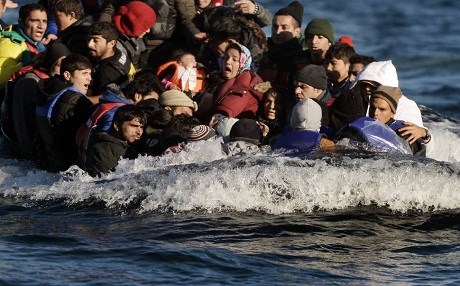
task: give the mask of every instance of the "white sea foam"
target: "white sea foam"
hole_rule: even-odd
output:
[[[393,157],[384,155],[360,157],[331,155],[327,157],[315,159],[304,159],[275,154],[260,153],[252,156],[238,156],[229,158],[221,151],[220,142],[198,142],[187,146],[186,150],[177,154],[170,154],[159,157],[141,157],[135,160],[122,160],[114,173],[98,178],[92,178],[75,166],[60,174],[53,174],[34,168],[30,164],[9,158],[3,159],[0,164],[0,195],[18,198],[25,201],[61,200],[70,205],[94,200],[102,202],[112,208],[128,208],[134,211],[214,211],[229,210],[242,212],[250,210],[259,210],[274,214],[298,212],[309,212],[319,209],[343,209],[359,205],[375,204],[403,212],[411,210],[428,211],[460,208],[460,194],[457,190],[460,183],[460,135],[459,124],[447,120],[427,123],[436,141],[435,151],[431,155],[431,159],[417,160],[411,157]]]

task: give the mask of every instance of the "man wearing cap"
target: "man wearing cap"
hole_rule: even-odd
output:
[[[327,76],[324,67],[316,65],[311,64],[304,67],[296,73],[294,82],[296,99],[299,101],[308,98],[316,99],[326,103],[330,106],[332,97],[327,90]]]
[[[198,109],[197,103],[191,99],[184,93],[178,90],[169,90],[164,92],[160,95],[159,100],[160,105],[166,109],[171,110],[175,115],[185,114],[193,117],[193,113],[197,111]]]
[[[124,5],[122,5],[112,19],[115,26],[120,34],[118,39],[117,48],[121,50],[123,54],[127,55],[130,59],[133,65],[137,70],[142,67],[139,61],[141,55],[147,50],[144,42],[142,39],[145,34],[152,28],[156,20],[156,12],[147,4],[140,1],[132,1]]]
[[[271,82],[273,86],[279,86],[285,88],[293,88],[293,79],[295,72],[307,64],[305,56],[306,44],[303,36],[301,32],[301,28],[303,13],[303,5],[298,1],[293,1],[287,6],[277,11],[274,16],[272,23],[272,36],[267,40],[268,50],[263,56],[260,62],[257,72],[263,80]]]
[[[304,67],[296,73],[295,78],[294,84],[295,88],[295,96],[298,102],[299,101],[309,98],[313,99],[316,102],[321,106],[322,112],[322,125],[329,125],[329,112],[328,108],[332,105],[333,99],[327,89],[327,78],[325,70],[323,66],[313,65],[315,64],[309,64]]]
[[[371,94],[380,86],[400,87],[396,69],[391,60],[386,61],[378,61],[370,63],[362,70],[350,88],[351,93],[355,93],[361,96],[365,109],[369,108],[369,102]],[[408,98],[403,93],[399,101],[396,109],[395,120],[401,120],[406,122],[405,126],[398,130],[404,136],[408,135],[406,140],[410,145],[419,139],[425,140],[426,148],[426,154],[428,155],[434,150],[434,141],[431,134],[428,129],[424,126],[421,112],[416,102]]]
[[[308,53],[307,58],[311,63],[318,65],[322,65],[325,61],[326,53],[329,48],[334,42],[334,29],[330,21],[324,18],[316,18],[309,22],[305,30],[305,36],[307,44],[308,49]]]

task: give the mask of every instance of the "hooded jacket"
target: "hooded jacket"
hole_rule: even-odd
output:
[[[359,88],[360,81],[373,81],[386,86],[395,87],[399,87],[399,83],[396,69],[391,60],[379,61],[368,64],[361,72],[352,84],[351,89]],[[421,112],[416,103],[403,95],[399,100],[394,119],[409,122],[424,128],[427,129],[423,124]],[[434,148],[433,137],[427,144],[427,156]],[[369,103],[369,98],[365,98],[365,102]],[[369,114],[369,109],[366,113]]]

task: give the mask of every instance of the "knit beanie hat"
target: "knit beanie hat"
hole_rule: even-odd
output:
[[[261,128],[254,119],[239,119],[232,127],[230,133],[230,142],[238,141],[242,141],[250,143],[256,145],[260,144],[263,136]]]
[[[174,107],[190,107],[195,113],[198,109],[198,107],[196,102],[189,98],[186,94],[181,91],[177,90],[170,90],[163,92],[159,97],[159,102],[162,107],[167,107],[165,106]]]
[[[307,84],[315,88],[322,89],[320,90],[325,90],[327,87],[327,81],[328,79],[326,73],[325,68],[322,66],[311,64],[304,66],[300,71],[296,72],[295,79],[296,81]]]
[[[386,101],[389,105],[393,113],[396,113],[396,111],[398,104],[399,100],[402,96],[401,90],[397,87],[384,86],[380,86],[372,93],[371,98],[371,102],[373,98],[380,98]]]
[[[63,44],[59,42],[51,42],[48,46],[46,50],[44,58],[43,57],[42,67],[49,71],[51,68],[59,58],[70,55],[71,51]]]
[[[308,98],[299,102],[294,106],[291,117],[290,121],[291,125],[294,130],[306,130],[319,131],[321,126],[322,112],[320,105],[313,100]]]
[[[132,1],[120,7],[116,14],[112,18],[114,24],[119,32],[129,37],[137,37],[146,31],[154,25],[156,20],[156,15],[154,10],[147,4],[143,2],[139,1]]]
[[[300,28],[300,25],[301,27],[303,17],[304,9],[303,5],[298,1],[293,1],[287,6],[277,11],[274,16],[281,15],[289,15],[293,17],[298,23]]]
[[[308,24],[305,30],[305,34],[306,36],[311,35],[322,35],[326,37],[329,41],[330,43],[334,43],[334,29],[331,23],[327,19],[323,18],[316,18],[311,21]]]
[[[348,44],[350,47],[353,47],[353,41],[351,37],[347,35],[344,35],[340,37],[338,41],[339,44],[342,43]]]
[[[340,120],[345,123],[349,123],[353,121],[358,118],[366,115],[366,109],[363,102],[362,98],[358,95],[351,93],[345,93],[336,98],[332,104],[330,112]]]
[[[190,130],[187,137],[188,141],[194,141],[207,140],[213,138],[215,138],[216,134],[215,130],[212,128],[206,125],[197,125]]]

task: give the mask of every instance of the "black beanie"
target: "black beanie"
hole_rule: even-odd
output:
[[[321,89],[322,90],[326,90],[327,86],[327,81],[328,79],[326,73],[325,68],[322,66],[311,64],[304,66],[300,71],[297,72],[295,76],[295,80],[302,83],[307,84],[315,88]]]
[[[261,128],[254,119],[239,119],[232,127],[230,132],[230,136],[229,142],[238,141],[243,141],[257,145],[261,144],[262,138],[262,132]]]
[[[64,56],[67,56],[71,54],[71,51],[63,44],[59,42],[51,42],[48,46],[46,50],[42,65],[48,72],[51,68],[58,59]]]
[[[361,97],[351,93],[344,93],[334,100],[333,104],[332,104],[330,112],[335,116],[341,121],[345,123],[350,123],[358,118],[366,115],[366,108],[365,108]]]
[[[293,17],[298,23],[300,28],[302,24],[302,23],[304,8],[302,4],[298,1],[293,1],[287,6],[277,11],[274,16],[281,15],[289,15]]]

